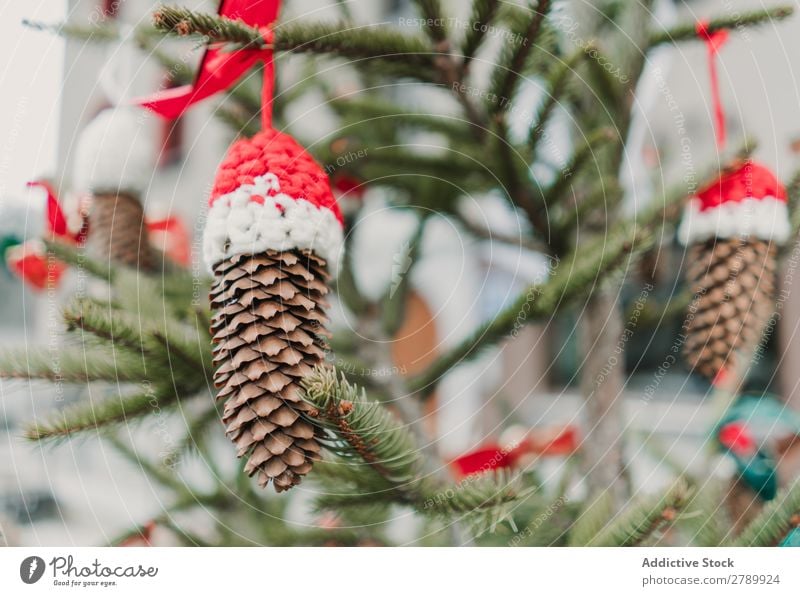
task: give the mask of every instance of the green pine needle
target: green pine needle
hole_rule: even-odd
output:
[[[406,428],[378,402],[368,400],[364,392],[347,382],[345,377],[338,378],[334,368],[319,367],[303,383],[306,400],[317,409],[317,414],[310,419],[328,433],[323,442],[329,450],[346,460],[362,461],[394,487],[402,489],[415,482],[420,468],[420,456],[413,438]]]
[[[683,479],[679,479],[664,494],[649,496],[631,504],[614,518],[587,543],[588,546],[637,546],[662,531],[676,520],[681,511],[685,509],[690,496],[690,490],[687,484]]]
[[[146,416],[155,410],[173,406],[176,401],[176,395],[151,389],[137,394],[108,396],[95,403],[91,398],[85,400],[80,404],[63,410],[54,415],[50,421],[42,423],[35,423],[25,429],[25,438],[34,441],[42,441],[62,438],[89,431],[95,431],[113,425],[131,422]]]
[[[792,527],[797,524],[797,519],[800,514],[800,480],[796,480],[790,488],[782,491],[771,501],[767,503],[759,514],[741,533],[732,543],[731,546],[750,546],[754,547],[773,546],[780,542]]]

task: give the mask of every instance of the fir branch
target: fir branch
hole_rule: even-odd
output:
[[[55,415],[47,422],[32,424],[25,429],[25,438],[34,441],[42,441],[62,438],[89,431],[96,431],[117,424],[128,423],[146,416],[156,408],[162,408],[173,405],[177,401],[174,393],[159,394],[154,391],[144,391],[133,395],[113,395],[96,402],[90,399],[85,402],[62,410]]]
[[[530,495],[535,488],[522,488],[519,478],[506,471],[500,471],[481,474],[466,478],[460,482],[451,486],[432,485],[423,490],[417,508],[420,512],[441,518],[448,522],[466,521],[474,534],[479,535],[485,532],[494,532],[499,523],[510,519],[510,514],[519,503]]]
[[[368,401],[364,392],[347,382],[346,377],[337,378],[336,370],[322,366],[302,382],[306,400],[317,410],[309,419],[328,434],[322,441],[328,449],[344,458],[364,461],[393,487],[399,490],[405,490],[416,480],[421,464],[416,446],[412,436],[394,417],[377,402]]]
[[[204,444],[210,432],[219,424],[221,417],[216,405],[212,400],[203,410],[189,420],[187,422],[186,430],[182,438],[171,452],[167,458],[170,461],[179,461],[184,455],[193,451],[199,451],[201,446]]]
[[[788,200],[788,206],[790,218],[790,226],[791,232],[790,237],[793,241],[785,244],[781,251],[783,253],[789,252],[795,245],[798,240],[798,235],[800,235],[800,169],[792,177],[790,181],[786,184],[786,188]]]
[[[61,346],[56,353],[47,349],[11,349],[0,352],[0,377],[20,379],[40,379],[58,382],[83,384],[94,381],[125,382],[137,382],[146,377],[142,364],[134,359],[121,359],[106,349],[94,348]]]
[[[684,480],[680,479],[661,496],[652,496],[630,505],[613,519],[591,540],[586,544],[590,546],[636,546],[674,522],[681,511],[685,509],[690,495],[689,487]]]
[[[612,496],[610,492],[606,491],[595,498],[590,499],[577,518],[570,529],[569,533],[568,546],[587,546],[595,539],[614,514],[614,505]]]
[[[588,52],[578,50],[565,60],[559,63],[550,73],[545,84],[545,98],[536,113],[529,133],[528,144],[531,153],[535,156],[538,144],[543,136],[550,117],[561,99],[570,75],[574,72],[577,64],[587,56]]]
[[[429,68],[432,64],[432,52],[423,38],[402,33],[387,27],[369,26],[354,27],[343,24],[313,23],[284,24],[275,30],[275,49],[279,51],[289,51],[297,53],[331,53],[337,57],[354,58],[379,58],[383,60],[403,63],[404,67]]]
[[[614,176],[609,179],[598,179],[585,196],[574,195],[575,200],[569,205],[559,205],[559,211],[551,217],[554,236],[565,236],[578,227],[583,217],[599,209],[604,209],[612,202],[614,198],[623,194],[618,182],[618,178]]]
[[[440,379],[452,368],[460,363],[474,359],[486,348],[498,343],[528,324],[550,317],[558,310],[572,303],[576,298],[585,297],[597,286],[599,281],[628,262],[626,258],[647,248],[652,242],[650,227],[664,215],[662,210],[654,209],[650,214],[642,217],[640,222],[625,221],[619,224],[605,237],[579,245],[574,252],[558,262],[549,280],[541,284],[531,286],[512,303],[492,319],[482,325],[460,344],[441,356],[423,372],[409,381],[409,386],[412,391],[421,393],[423,397],[429,396]]]
[[[367,96],[359,99],[334,99],[328,104],[341,116],[352,119],[360,125],[374,126],[374,120],[385,120],[395,126],[413,128],[431,132],[439,132],[453,138],[465,141],[475,141],[470,133],[471,122],[449,115],[415,111],[409,110],[396,104],[371,96]]]
[[[490,104],[490,111],[495,113],[507,110],[511,104],[511,100],[520,81],[526,63],[543,29],[546,17],[552,6],[552,0],[538,0],[535,7],[531,5],[528,6],[529,13],[520,22],[518,27],[512,31],[520,43],[508,43],[495,69],[493,77],[492,91],[499,100]]]
[[[109,42],[119,39],[119,31],[117,27],[108,21],[90,25],[67,22],[56,24],[50,24],[26,19],[22,19],[22,25],[34,30],[54,34],[73,39],[92,42]]]
[[[110,307],[106,308],[93,302],[83,299],[78,299],[66,306],[62,316],[67,325],[68,331],[78,331],[88,333],[104,343],[108,343],[114,348],[121,348],[135,355],[143,355],[145,351],[144,343],[141,331],[135,321],[129,321],[129,313],[115,310]]]
[[[387,293],[382,302],[382,320],[384,332],[388,337],[393,337],[401,327],[406,317],[407,299],[410,289],[412,269],[418,261],[419,253],[421,249],[422,239],[430,211],[425,211],[419,219],[416,230],[408,242],[408,249],[406,254],[399,256],[408,264],[407,268],[403,271],[399,280],[393,280]]]
[[[376,147],[370,151],[368,160],[361,164],[365,171],[374,172],[381,166],[388,167],[393,175],[397,175],[407,172],[414,175],[425,174],[431,174],[440,179],[457,181],[460,186],[464,184],[465,178],[470,177],[494,180],[492,172],[491,156],[484,155],[483,162],[476,157],[465,155],[455,155],[451,152],[444,155],[430,155],[411,151],[407,148],[399,146]]]
[[[445,21],[439,0],[413,0],[417,6],[418,10],[425,22],[425,30],[433,42],[440,43],[446,40],[447,36],[447,30],[445,26]]]
[[[703,547],[724,546],[728,534],[732,525],[724,504],[724,496],[726,489],[723,484],[712,479],[704,479],[701,483],[695,484],[698,488],[686,507],[687,514],[681,525],[689,532],[689,537],[693,545]]]
[[[739,29],[785,19],[792,15],[794,10],[792,6],[784,5],[747,13],[721,17],[708,21],[708,31],[712,33],[721,30]],[[649,44],[651,48],[660,44],[692,40],[699,40],[695,23],[688,23],[671,29],[653,34],[650,38]]]
[[[600,105],[609,106],[619,105],[624,98],[623,94],[625,87],[626,77],[609,71],[605,66],[614,63],[596,46],[588,46],[585,55],[589,58],[585,61],[588,71],[588,77],[591,81],[591,87]]]
[[[111,280],[113,276],[113,272],[110,267],[98,261],[93,260],[86,255],[84,249],[57,241],[44,240],[45,247],[48,253],[58,260],[87,273],[99,279],[107,281]]]
[[[198,386],[202,383],[213,384],[213,378],[214,370],[211,351],[207,344],[200,338],[187,333],[184,329],[179,329],[174,324],[164,321],[165,325],[160,328],[151,329],[147,331],[148,336],[157,344],[162,347],[168,369],[172,373],[173,381],[177,378],[176,372],[182,368],[184,373],[181,377],[191,381],[191,387]]]
[[[178,493],[181,503],[185,503],[187,508],[205,502],[212,502],[209,498],[190,490],[179,480],[177,475],[167,468],[151,461],[136,451],[134,445],[125,443],[117,435],[109,434],[103,437],[115,450],[119,454],[133,466],[139,469],[161,485]],[[178,505],[178,510],[184,507]]]
[[[348,58],[379,58],[384,60],[404,62],[407,67],[431,66],[431,51],[424,39],[417,36],[407,35],[387,27],[354,26],[344,23],[301,23],[294,22],[275,26],[273,50],[300,53],[329,53]],[[242,49],[265,49],[267,45],[258,29],[228,18],[178,7],[162,6],[153,13],[154,25],[158,30],[172,35],[199,37],[205,42],[226,43],[231,50]]]
[[[731,546],[745,546],[758,547],[773,546],[779,543],[794,526],[796,516],[800,515],[800,480],[796,480],[790,488],[782,491],[771,501],[766,504],[758,515],[748,524],[737,538],[732,542]]]
[[[481,46],[485,39],[489,26],[497,14],[500,4],[500,0],[474,0],[473,2],[471,15],[469,21],[470,25],[461,44],[461,52],[463,56],[462,66],[461,64],[462,76],[467,70],[470,63]]]
[[[609,128],[602,128],[591,133],[580,147],[574,151],[569,161],[561,170],[555,181],[547,188],[542,191],[541,199],[542,209],[550,209],[561,201],[566,190],[571,187],[571,183],[581,172],[584,166],[588,164],[593,156],[597,159],[595,152],[599,145],[615,140],[615,132]]]
[[[207,13],[196,11],[181,7],[162,5],[155,9],[152,15],[153,26],[160,31],[181,36],[201,36],[208,42],[222,42],[236,44],[242,49],[249,48],[264,48],[266,43],[257,28],[248,25],[241,21]]]

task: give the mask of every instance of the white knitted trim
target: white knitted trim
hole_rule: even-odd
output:
[[[217,199],[209,209],[204,232],[204,258],[209,267],[236,254],[255,254],[269,250],[283,251],[295,249],[309,249],[327,261],[329,269],[335,273],[338,269],[343,243],[342,226],[330,209],[317,207],[305,199],[292,197],[282,193],[267,197],[269,190],[279,190],[278,180],[272,173],[256,177],[254,184],[241,186],[234,191]],[[250,201],[252,195],[264,196],[264,204]]]
[[[791,232],[787,207],[785,202],[772,196],[759,199],[748,199],[738,202],[727,202],[717,207],[701,211],[698,198],[691,199],[684,211],[683,218],[678,230],[678,239],[683,245],[706,240],[713,237],[725,238],[754,236],[761,239],[782,243],[788,240]]]

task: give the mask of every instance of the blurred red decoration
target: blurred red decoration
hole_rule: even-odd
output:
[[[66,269],[65,264],[47,255],[45,247],[38,238],[10,248],[6,251],[5,258],[8,269],[34,290],[38,291],[57,288]],[[67,244],[80,245],[85,239],[88,230],[85,219],[81,215],[81,223],[78,230],[74,232],[70,230],[67,217],[52,184],[48,180],[40,179],[29,182],[27,186],[31,188],[41,188],[46,192],[45,229],[45,238],[61,241]]]
[[[156,527],[155,521],[150,521],[144,525],[138,534],[134,534],[118,544],[119,547],[152,547],[152,534]]]
[[[157,249],[164,252],[167,257],[175,263],[185,267],[189,265],[191,260],[191,240],[188,230],[181,220],[176,215],[161,219],[148,219],[146,223],[150,236],[150,243]]]
[[[526,434],[525,438],[518,443],[509,447],[504,447],[496,443],[487,443],[478,448],[459,457],[451,462],[451,467],[456,477],[461,478],[504,468],[513,468],[518,466],[526,456],[561,456],[568,455],[576,451],[578,446],[578,432],[576,426],[570,425],[565,427],[552,427],[540,429],[533,429]]]
[[[20,278],[30,287],[38,291],[57,288],[66,268],[65,264],[52,257],[48,258],[44,245],[38,241],[34,240],[8,249],[5,256],[8,269]]]
[[[719,431],[718,437],[721,444],[734,454],[741,457],[753,455],[757,450],[757,446],[755,440],[743,422],[732,422],[722,427]]]

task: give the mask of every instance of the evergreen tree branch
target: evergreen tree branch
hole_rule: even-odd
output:
[[[47,252],[55,258],[79,270],[84,271],[96,278],[107,281],[111,280],[113,273],[109,267],[88,257],[83,249],[73,245],[69,245],[58,241],[44,240],[44,242]]]
[[[251,113],[244,112],[236,107],[223,104],[214,111],[214,115],[221,121],[232,129],[237,136],[246,137],[250,137],[256,134],[260,129],[260,120]]]
[[[167,458],[170,461],[178,461],[186,454],[193,451],[199,451],[201,446],[205,443],[208,433],[220,424],[221,416],[214,402],[210,401],[203,410],[191,419],[187,421],[187,427],[182,439],[178,443]]]
[[[610,179],[598,179],[594,185],[587,192],[586,196],[573,195],[575,200],[568,205],[559,205],[559,211],[552,216],[554,235],[562,236],[568,234],[577,228],[585,216],[599,209],[604,209],[612,202],[614,198],[622,194],[622,190],[618,183],[618,179],[614,177]]]
[[[606,491],[602,493],[595,498],[587,499],[588,502],[574,522],[569,532],[568,546],[587,546],[597,537],[614,514],[614,503],[610,492]]]
[[[791,241],[786,243],[782,248],[780,252],[784,254],[792,250],[795,246],[798,240],[800,233],[800,170],[798,170],[786,185],[791,232],[790,237]]]
[[[408,263],[408,267],[402,272],[399,280],[393,279],[388,292],[382,302],[382,320],[384,332],[388,337],[393,337],[405,320],[407,303],[407,298],[409,293],[412,274],[412,269],[418,261],[423,235],[430,211],[425,211],[420,218],[416,229],[409,241],[407,254],[399,256]]]
[[[48,349],[11,349],[0,352],[0,377],[18,379],[41,379],[50,381],[81,384],[96,381],[123,382],[137,382],[146,377],[142,364],[134,359],[120,359],[106,349],[81,347],[61,346],[56,353]]]
[[[583,167],[590,163],[590,158],[594,156],[596,161],[595,152],[599,145],[613,141],[615,137],[614,131],[609,128],[602,128],[589,134],[584,143],[574,151],[568,163],[562,168],[558,177],[549,187],[543,190],[541,197],[541,204],[543,209],[551,209],[562,201],[564,192],[571,187],[571,183],[581,172]]]
[[[684,480],[680,479],[662,495],[645,498],[630,505],[613,519],[591,540],[586,544],[589,546],[636,546],[674,522],[680,512],[684,510],[687,504],[690,494],[688,486]]]
[[[796,480],[792,486],[786,490],[781,491],[774,499],[766,504],[756,518],[746,526],[739,536],[732,542],[730,546],[745,546],[758,547],[773,546],[779,543],[793,527],[793,517],[800,515],[800,480]]]
[[[190,490],[179,480],[177,475],[167,468],[151,461],[136,451],[134,445],[125,443],[117,436],[110,433],[103,437],[115,450],[119,454],[134,467],[141,470],[150,478],[156,481],[166,488],[176,492],[179,496],[179,502],[184,503],[187,508],[205,502],[209,504],[213,502],[211,498]],[[178,510],[184,507],[179,505]],[[215,504],[220,505],[219,500]]]
[[[425,30],[433,42],[438,43],[445,41],[447,37],[447,30],[445,24],[445,19],[442,12],[441,5],[439,0],[413,0],[425,22]]]
[[[666,198],[664,203],[653,208],[635,221],[625,220],[610,230],[607,236],[579,245],[575,251],[557,263],[548,282],[532,286],[495,317],[482,325],[463,342],[441,356],[423,372],[409,381],[409,388],[425,397],[430,395],[438,382],[449,370],[460,363],[474,359],[485,349],[498,343],[524,326],[551,316],[560,309],[572,303],[574,299],[586,296],[599,286],[598,282],[628,264],[631,257],[649,248],[654,242],[653,229],[666,221],[673,221],[676,216],[676,208],[685,197],[685,193]]]
[[[625,90],[624,77],[620,77],[618,73],[613,73],[608,70],[606,66],[613,63],[610,58],[606,57],[600,49],[596,46],[586,46],[589,48],[583,52],[587,57],[586,63],[593,94],[597,95],[597,100],[603,105],[616,105],[621,102],[624,98],[623,94]]]
[[[489,26],[497,14],[500,4],[500,0],[474,0],[473,2],[471,15],[469,20],[470,26],[465,35],[461,45],[461,51],[463,58],[461,66],[462,78],[467,71],[470,63],[481,46],[485,39]]]
[[[380,403],[371,401],[331,368],[318,368],[304,383],[306,399],[315,409],[309,419],[328,434],[322,443],[335,456],[315,466],[315,473],[325,486],[317,501],[318,507],[339,509],[394,502],[412,506],[423,514],[452,521],[468,520],[476,533],[491,529],[507,517],[515,504],[530,494],[530,490],[523,490],[516,479],[502,473],[475,476],[453,485],[421,477],[422,463],[420,452],[411,433],[394,418]]]
[[[538,0],[535,7],[531,5],[528,6],[529,12],[524,19],[520,21],[519,27],[513,31],[520,43],[508,43],[495,69],[493,80],[492,91],[499,100],[491,104],[490,111],[496,113],[507,110],[511,104],[511,100],[519,83],[526,63],[531,52],[536,45],[539,35],[543,29],[546,17],[552,6],[551,0]]]
[[[329,450],[346,460],[362,460],[391,486],[403,491],[415,482],[421,463],[416,445],[410,433],[395,420],[393,416],[378,403],[367,400],[364,392],[347,382],[344,376],[338,378],[334,368],[319,368],[303,382],[306,399],[318,411],[309,419],[328,433],[322,442]]]
[[[26,19],[22,19],[22,25],[34,30],[54,34],[73,39],[94,42],[108,42],[118,40],[120,35],[118,28],[112,22],[104,22],[97,24],[88,25],[69,22],[57,24],[50,24]]]
[[[543,136],[549,119],[562,97],[569,77],[575,70],[578,63],[586,57],[588,52],[578,50],[565,60],[559,63],[550,73],[545,85],[545,99],[539,107],[534,118],[529,134],[528,145],[532,155],[536,156],[536,151],[539,142]]]
[[[704,547],[723,546],[732,525],[726,510],[723,498],[726,490],[720,482],[716,482],[710,479],[706,479],[697,484],[698,488],[686,507],[687,514],[682,524],[689,532],[692,545]]]
[[[114,348],[121,348],[134,355],[143,356],[145,352],[145,347],[141,331],[135,321],[129,321],[129,315],[125,312],[103,307],[85,299],[78,299],[67,305],[63,312],[63,318],[67,325],[68,331],[78,331],[88,333],[103,342],[110,344]]]
[[[342,23],[287,23],[275,27],[273,50],[300,53],[328,53],[347,58],[379,58],[383,60],[403,62],[408,67],[431,66],[431,51],[425,40],[418,36],[407,35],[387,27],[369,27],[355,26]],[[161,6],[153,14],[154,25],[159,31],[184,37],[199,37],[204,42],[225,43],[231,50],[244,49],[266,49],[267,45],[258,29],[228,18],[178,7]]]
[[[711,19],[708,24],[708,31],[712,33],[721,30],[737,29],[785,19],[792,15],[794,10],[792,6],[784,5],[756,11]],[[670,43],[691,40],[698,40],[695,23],[689,23],[664,31],[655,33],[650,38],[650,48],[663,43]]]
[[[511,519],[511,513],[518,504],[533,492],[534,488],[523,489],[518,478],[505,471],[483,473],[470,477],[454,485],[442,487],[435,485],[428,487],[421,493],[421,501],[417,505],[417,509],[426,514],[441,518],[446,521],[466,521],[474,534],[479,535],[485,532],[494,532],[500,522]]]
[[[60,439],[87,431],[96,431],[117,424],[128,423],[146,416],[155,409],[175,405],[177,396],[173,393],[159,393],[155,390],[129,395],[118,394],[106,397],[96,402],[91,399],[58,412],[49,422],[35,423],[25,429],[25,438],[34,441]]]
[[[206,43],[215,42],[221,42],[238,45],[240,49],[257,49],[266,47],[266,43],[257,28],[248,25],[241,21],[214,14],[191,10],[183,7],[162,5],[156,8],[152,15],[153,26],[160,31],[181,36],[202,36]]]
[[[442,133],[452,138],[467,142],[475,142],[470,133],[471,123],[465,120],[444,114],[435,114],[426,112],[412,111],[387,101],[371,96],[367,96],[354,99],[332,99],[329,105],[340,115],[367,126],[373,126],[375,120],[385,120],[399,127],[415,128],[426,131]]]

